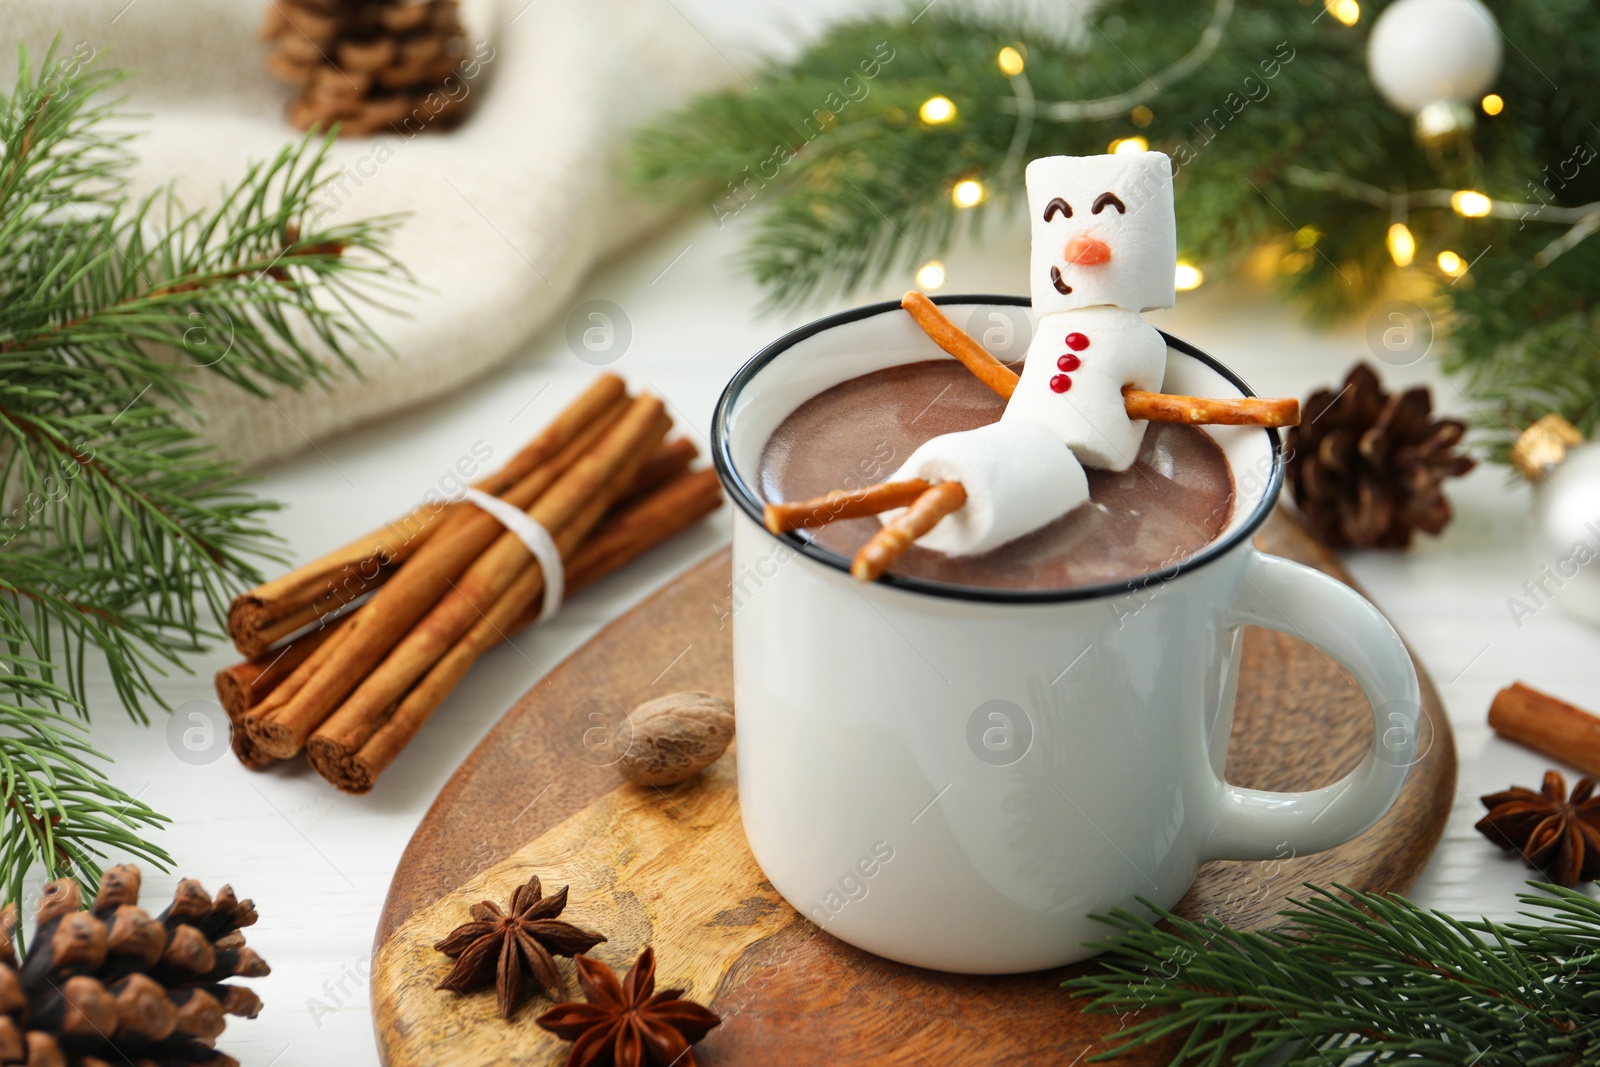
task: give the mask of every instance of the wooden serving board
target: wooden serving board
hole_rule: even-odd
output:
[[[508,900],[513,888],[537,872],[549,887],[572,886],[567,918],[610,936],[594,953],[621,972],[646,942],[656,945],[660,986],[682,986],[725,1019],[695,1052],[702,1064],[1081,1063],[1118,1024],[1116,1016],[1082,1014],[1058,984],[1091,963],[1035,974],[993,977],[941,974],[885,961],[839,942],[801,917],[767,884],[747,848],[739,818],[732,750],[697,780],[663,791],[633,787],[585,752],[583,731],[651,696],[688,688],[731,694],[730,557],[723,549],[609,626],[513,707],[455,774],[420,825],[399,864],[376,934],[372,995],[378,1044],[389,1067],[471,1067],[494,1064],[561,1064],[567,1046],[532,1023],[549,1004],[536,999],[507,1024],[497,1019],[492,992],[462,997],[433,990],[451,964],[430,946],[460,922],[478,899]],[[1303,883],[1340,883],[1368,891],[1404,891],[1412,885],[1443,831],[1453,794],[1457,762],[1449,727],[1430,680],[1423,676],[1424,752],[1395,807],[1378,826],[1344,846],[1314,856],[1207,864],[1178,910],[1264,928]],[[1246,636],[1227,777],[1237,784],[1277,790],[1317,788],[1348,772],[1369,748],[1370,714],[1352,679],[1312,647],[1277,633],[1251,629]],[[1335,558],[1281,510],[1257,537],[1261,548],[1350,580]],[[1167,1062],[1154,1051],[1130,1063]],[[571,963],[560,961],[576,993]]]

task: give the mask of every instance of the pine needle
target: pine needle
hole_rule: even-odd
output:
[[[121,75],[51,47],[36,67],[23,47],[15,89],[0,96],[0,502],[0,832],[0,886],[16,901],[31,870],[81,879],[92,892],[103,857],[129,854],[165,867],[168,856],[146,837],[168,820],[113,784],[88,737],[88,667],[94,656],[105,661],[118,701],[140,722],[160,699],[156,681],[211,639],[234,591],[259,579],[254,561],[272,556],[270,532],[260,519],[274,505],[253,498],[234,466],[213,460],[194,429],[190,397],[200,374],[219,375],[252,394],[326,383],[351,369],[350,350],[382,344],[353,309],[410,281],[386,251],[393,217],[332,226],[321,221],[316,195],[330,178],[326,139],[309,137],[248,170],[213,211],[187,211],[169,191],[134,199],[125,188],[132,136],[113,127],[118,103],[105,96]]]
[[[1400,365],[1422,358],[1433,330],[1447,370],[1458,373],[1494,458],[1503,459],[1516,432],[1542,413],[1558,410],[1594,440],[1600,427],[1600,242],[1590,235],[1551,257],[1551,242],[1600,229],[1524,221],[1518,217],[1463,218],[1441,201],[1403,213],[1417,243],[1415,264],[1401,271],[1385,248],[1394,210],[1305,181],[1305,173],[1332,175],[1374,190],[1472,189],[1506,202],[1576,207],[1600,203],[1594,109],[1600,9],[1572,0],[1504,0],[1493,9],[1508,46],[1495,90],[1506,102],[1502,115],[1480,116],[1466,152],[1430,151],[1417,144],[1410,119],[1380,98],[1366,70],[1366,30],[1385,4],[1362,3],[1360,26],[1350,28],[1303,0],[1113,0],[1089,6],[1083,32],[1061,37],[1021,11],[975,11],[961,0],[913,1],[901,12],[840,21],[787,61],[768,63],[747,85],[703,95],[640,133],[632,146],[632,178],[664,201],[703,206],[722,225],[749,223],[744,264],[777,306],[834,300],[895,274],[903,277],[1024,202],[1023,167],[1038,155],[1105,153],[1113,141],[1138,135],[1174,159],[1180,252],[1216,277],[1268,265],[1282,291],[1315,319],[1371,315],[1379,298],[1402,298],[1416,348],[1383,349],[1391,319],[1375,320],[1373,356]],[[954,118],[932,124],[919,118],[920,105],[938,94],[954,102]],[[952,189],[966,179],[981,182],[987,195],[976,208],[953,204]],[[1454,280],[1433,265],[1442,250],[1472,265]],[[997,61],[1003,47],[1026,59],[1021,74],[1009,78]],[[1118,101],[1114,109],[1075,106],[1082,101]]]
[[[1121,1025],[1097,1059],[1113,1059],[1176,1034],[1186,1039],[1169,1064],[1319,1067],[1387,1063],[1497,1067],[1563,1067],[1600,1062],[1600,901],[1573,890],[1530,882],[1544,893],[1520,895],[1532,923],[1464,922],[1398,897],[1309,887],[1312,895],[1282,911],[1283,926],[1269,931],[1241,931],[1214,919],[1187,920],[1153,907],[1154,919],[1120,909],[1098,919],[1112,928],[1099,971],[1065,982],[1090,1012],[1122,1015]]]

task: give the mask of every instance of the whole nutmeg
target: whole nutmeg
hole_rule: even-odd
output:
[[[640,704],[629,715],[632,737],[626,754],[615,764],[623,777],[640,785],[661,786],[679,783],[694,776],[721,756],[733,737],[735,728],[732,707],[725,699],[706,692],[684,691],[666,695]]]

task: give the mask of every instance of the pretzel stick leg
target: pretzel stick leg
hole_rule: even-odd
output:
[[[924,492],[931,488],[931,482],[914,479],[904,481],[883,483],[856,490],[835,490],[821,496],[801,501],[765,504],[764,523],[769,532],[780,535],[797,529],[819,527],[835,521],[875,515],[887,510],[909,506]]]
[[[954,324],[922,292],[914,290],[904,294],[901,305],[937,345],[959,361],[983,383],[1003,398],[1009,399],[1016,388],[1019,376],[993,356],[974,339]]]
[[[916,540],[928,532],[943,518],[963,506],[968,498],[965,489],[959,482],[948,481],[935,485],[923,492],[905,512],[881,528],[857,553],[853,561],[851,571],[853,577],[864,582],[875,581],[891,568]]]
[[[1129,386],[1122,390],[1129,418],[1171,423],[1241,425],[1276,427],[1297,425],[1300,420],[1299,401],[1292,398],[1207,398],[1139,391]]]

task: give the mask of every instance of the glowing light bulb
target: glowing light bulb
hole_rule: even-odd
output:
[[[1175,288],[1180,291],[1188,291],[1198,288],[1204,280],[1204,274],[1197,266],[1180,260],[1175,267]]]
[[[1481,101],[1481,107],[1485,114],[1492,116],[1500,114],[1504,107],[1503,98],[1497,94],[1491,93],[1484,96]]]
[[[956,114],[956,108],[952,101],[941,95],[936,95],[925,101],[919,109],[919,116],[924,123],[931,125],[941,124],[954,118]]]
[[[1403,223],[1396,222],[1389,227],[1386,243],[1389,252],[1395,264],[1400,267],[1405,267],[1411,264],[1415,256],[1416,244],[1414,237],[1408,227]]]
[[[973,179],[965,179],[956,183],[952,190],[951,198],[955,206],[959,208],[972,208],[987,198],[987,190],[981,182]]]
[[[998,55],[998,64],[1001,71],[1008,76],[1015,76],[1023,72],[1025,65],[1024,57],[1016,47],[1006,46],[1001,49]]]
[[[1360,17],[1360,7],[1357,0],[1325,0],[1325,8],[1337,20],[1345,26],[1354,26]]]
[[[945,269],[941,261],[931,260],[918,270],[915,277],[918,287],[925,291],[935,290],[941,287],[946,280]]]
[[[1451,277],[1459,277],[1466,272],[1468,265],[1458,254],[1450,250],[1444,250],[1439,253],[1436,261],[1440,270]]]
[[[1468,190],[1460,190],[1451,195],[1451,207],[1460,215],[1471,218],[1483,217],[1489,215],[1492,207],[1490,198],[1479,192]]]
[[[1108,147],[1108,152],[1115,154],[1134,154],[1148,151],[1148,141],[1143,137],[1138,135],[1112,141]]]
[[[1286,274],[1297,274],[1302,273],[1311,267],[1314,259],[1313,255],[1308,249],[1284,254],[1278,262],[1279,269]]]

